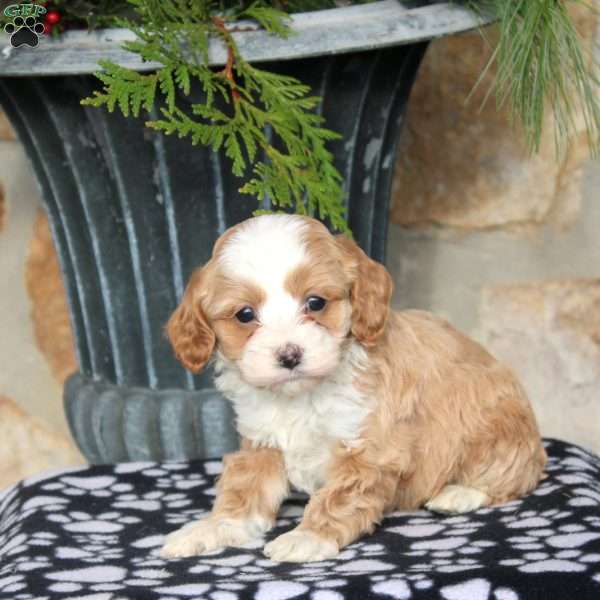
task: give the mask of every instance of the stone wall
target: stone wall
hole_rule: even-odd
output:
[[[402,139],[391,215],[393,222],[406,227],[422,229],[431,226],[455,230],[534,229],[547,223],[566,228],[576,219],[580,209],[582,168],[588,151],[583,118],[576,119],[579,135],[557,160],[553,136],[554,122],[551,112],[547,110],[539,153],[530,157],[520,129],[510,122],[508,102],[499,108],[489,90],[496,73],[494,66],[485,69],[492,54],[492,43],[497,36],[494,28],[487,28],[484,36],[476,32],[445,38],[432,43],[421,66],[416,84],[411,95],[406,131]],[[571,3],[571,13],[588,50],[592,50],[596,25],[587,7]]]
[[[547,117],[539,155],[529,156],[522,135],[511,124],[506,109],[497,110],[494,99],[480,107],[495,70],[491,69],[468,101],[466,100],[489,57],[489,44],[476,32],[433,42],[427,54],[411,98],[394,188],[391,217],[393,222],[388,251],[389,265],[397,286],[394,301],[397,308],[418,307],[436,311],[484,343],[519,374],[533,401],[543,434],[565,438],[600,452],[600,375],[598,279],[600,275],[600,163],[587,161],[588,145],[580,122],[580,133],[568,151],[557,159],[553,144],[551,114]],[[575,21],[591,51],[597,25],[586,8],[574,7]]]
[[[57,431],[39,418],[34,417],[22,409],[14,400],[0,396],[0,436],[2,440],[2,448],[0,452],[0,490],[22,479],[50,469],[81,464],[83,460],[73,445],[69,437]]]
[[[587,447],[599,449],[600,439],[600,279],[564,279],[560,280],[487,286],[482,292],[481,317],[484,339],[499,358],[512,365],[523,376],[546,435],[575,440]]]
[[[396,283],[395,308],[417,307],[436,311],[487,345],[497,356],[514,368],[530,393],[544,435],[566,438],[600,452],[600,296],[600,164],[587,161],[586,137],[580,136],[566,154],[556,161],[548,126],[539,155],[528,157],[521,135],[509,124],[508,115],[491,101],[479,110],[491,72],[466,104],[467,97],[487,59],[487,44],[478,33],[432,42],[412,96],[394,187],[388,265]],[[46,218],[40,211],[39,193],[29,165],[5,118],[0,113],[0,276],[3,292],[0,296],[0,432],[9,442],[0,446],[0,488],[40,470],[83,463],[68,433],[61,401],[62,382],[77,367],[64,292]],[[579,27],[590,44],[595,23],[577,13]]]
[[[55,251],[49,233],[47,221],[40,210],[39,192],[29,165],[4,116],[0,114],[0,280],[2,287],[0,302],[0,440],[0,489],[41,470],[83,464],[83,459],[71,439],[65,419],[62,404],[62,384],[66,376],[77,368],[64,293]]]
[[[61,386],[67,377],[75,371],[77,367],[66,297],[57,256],[55,252],[48,221],[42,209],[38,209],[29,245],[25,268],[25,284],[31,303],[31,318],[36,345],[46,360],[54,377]]]

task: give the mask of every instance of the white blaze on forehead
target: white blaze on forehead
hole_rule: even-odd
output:
[[[307,255],[303,238],[307,225],[305,221],[293,215],[264,215],[252,219],[243,224],[224,245],[219,261],[224,272],[233,278],[249,280],[258,285],[267,293],[267,297],[284,292],[284,283],[289,273],[307,259]]]

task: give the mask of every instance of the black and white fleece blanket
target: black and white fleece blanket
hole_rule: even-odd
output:
[[[426,511],[389,514],[375,534],[347,547],[336,559],[310,564],[277,564],[262,554],[262,543],[188,559],[162,560],[156,555],[165,534],[207,513],[214,498],[214,478],[220,471],[219,461],[180,463],[131,463],[87,468],[26,481],[6,492],[0,500],[0,600],[78,599],[101,600],[141,599],[150,600],[208,599],[212,600],[309,598],[313,600],[366,599],[395,599],[498,600],[535,599],[600,600],[600,459],[575,446],[551,440],[546,443],[550,458],[547,477],[532,495],[500,507],[483,509],[464,516],[439,516]],[[288,500],[269,539],[294,526],[302,513],[302,500]]]

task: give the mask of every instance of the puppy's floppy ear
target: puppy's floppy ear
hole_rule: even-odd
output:
[[[201,306],[200,299],[200,293],[206,277],[206,267],[194,271],[187,286],[181,302],[170,318],[166,326],[166,333],[174,349],[176,356],[185,367],[191,371],[196,373],[200,371],[208,361],[213,351],[216,339],[215,334],[210,326]]]
[[[341,251],[344,268],[352,283],[350,295],[352,306],[352,322],[351,331],[355,338],[365,346],[373,346],[383,333],[389,312],[389,306],[393,288],[392,279],[384,266],[368,257],[360,247],[351,239],[343,235],[339,235],[335,238],[337,244]]]

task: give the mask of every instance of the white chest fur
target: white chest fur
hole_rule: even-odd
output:
[[[351,445],[359,435],[366,417],[372,409],[372,402],[359,391],[353,383],[358,365],[364,366],[366,358],[364,350],[356,343],[348,351],[334,375],[311,390],[292,397],[278,395],[272,391],[254,388],[243,381],[234,367],[221,362],[217,370],[221,372],[216,381],[217,388],[232,401],[237,417],[238,432],[246,438],[261,446],[277,448],[283,452],[289,482],[298,489],[311,494],[323,485],[333,449],[339,443]]]

